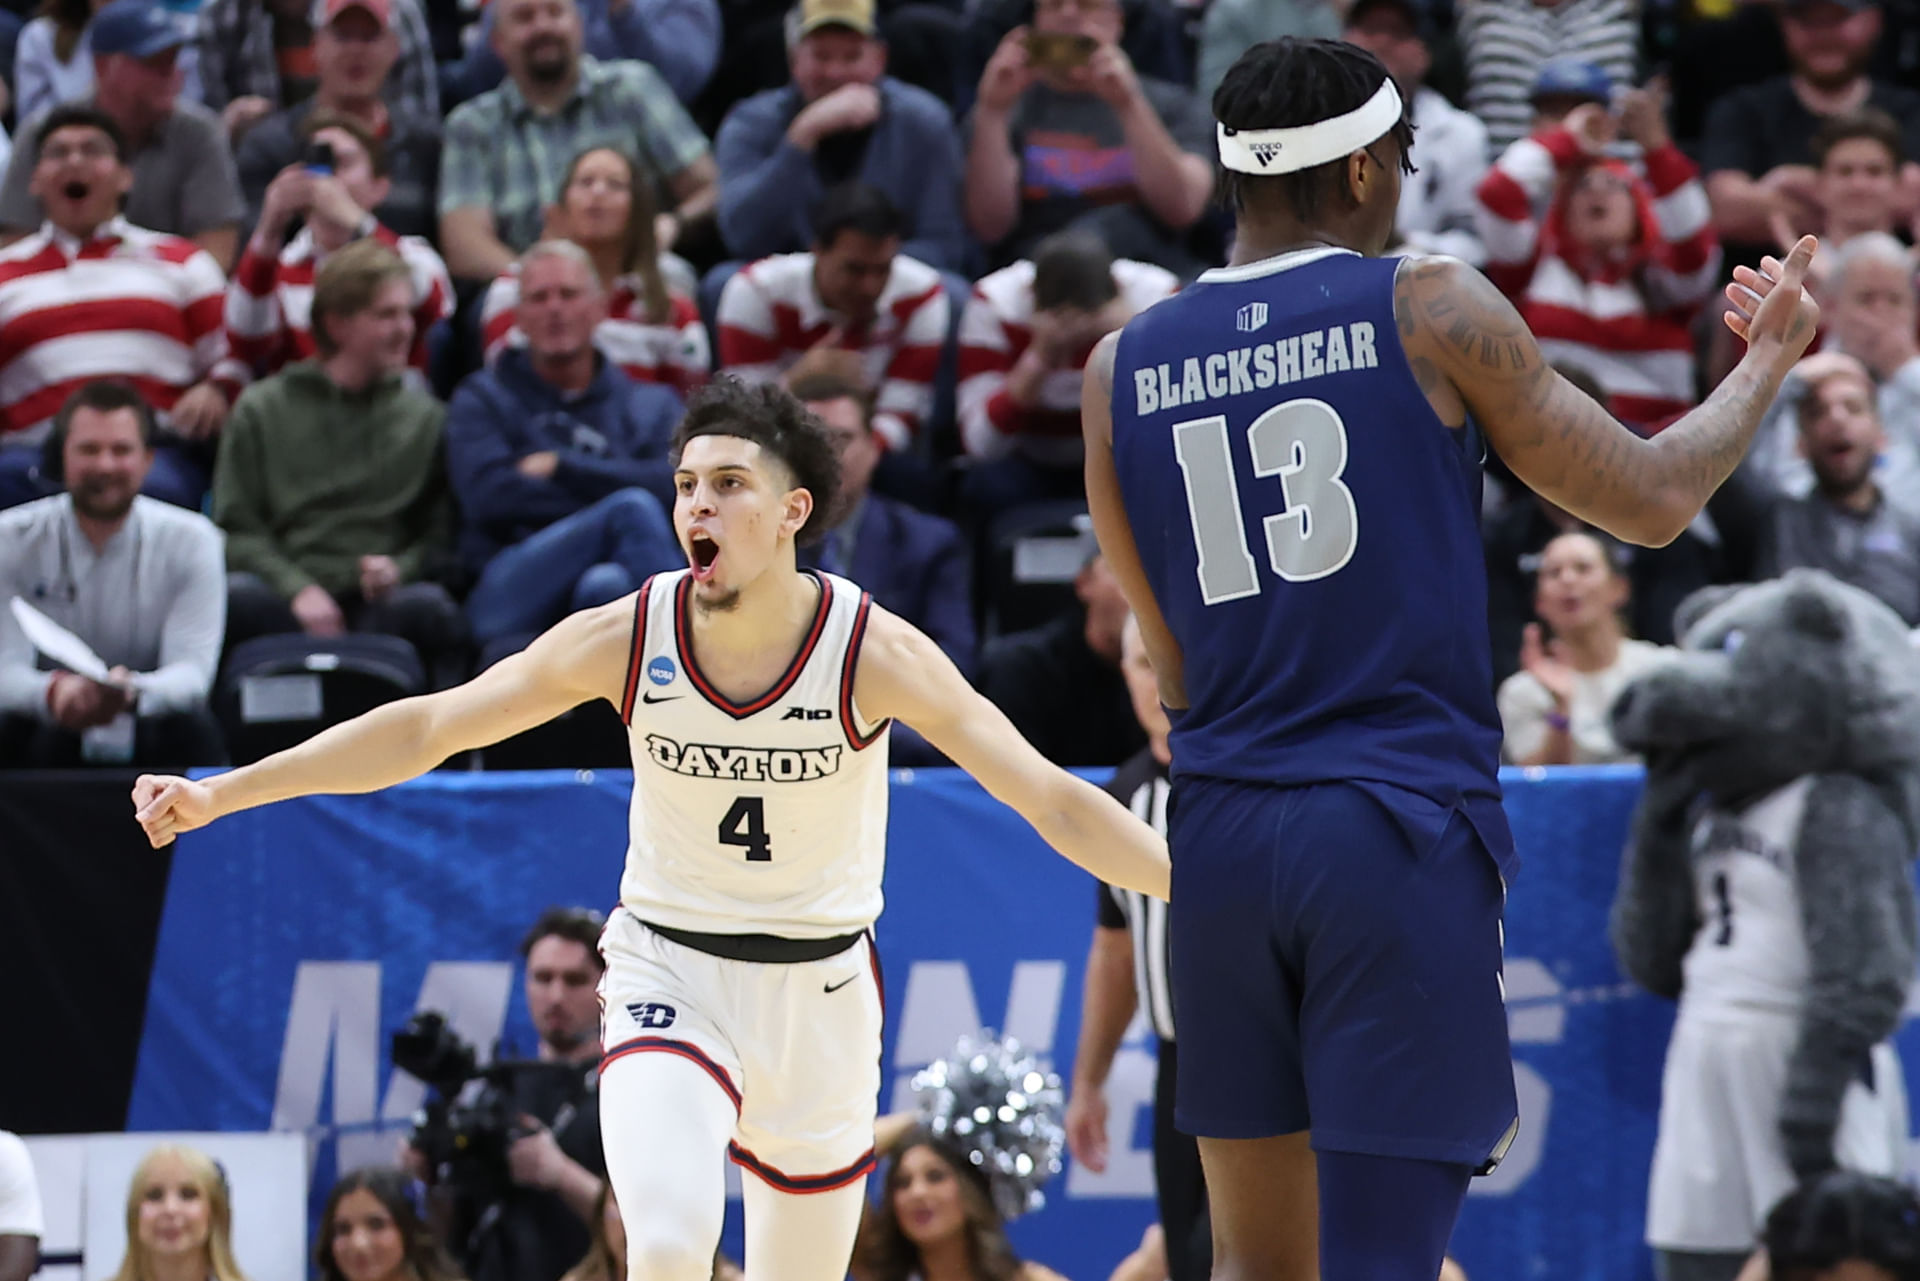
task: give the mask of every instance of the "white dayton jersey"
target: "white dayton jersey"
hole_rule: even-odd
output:
[[[1795,864],[1811,778],[1802,778],[1737,811],[1712,810],[1694,828],[1691,860],[1700,924],[1683,964],[1684,986],[1663,1073],[1660,1115],[1649,1186],[1647,1241],[1658,1249],[1744,1253],[1768,1211],[1796,1183],[1779,1132],[1780,1110],[1812,973]],[[1835,1158],[1844,1168],[1893,1175],[1903,1164],[1908,1112],[1900,1069],[1890,1044],[1881,1044],[1847,1089],[1834,1139]]]
[[[733,703],[702,674],[691,649],[691,574],[685,570],[655,575],[642,587],[636,607],[635,638],[621,711],[629,732],[635,774],[621,903],[639,920],[675,929],[722,934],[756,933],[803,939],[837,937],[869,928],[881,911],[888,801],[886,722],[868,722],[855,707],[852,689],[871,598],[853,583],[827,573],[810,574],[821,590],[817,611],[790,665],[768,690],[745,702]]]

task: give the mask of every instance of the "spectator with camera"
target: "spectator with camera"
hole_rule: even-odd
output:
[[[226,597],[221,532],[205,517],[138,494],[153,455],[154,418],[136,391],[121,383],[91,382],[78,389],[63,406],[45,446],[45,470],[66,483],[67,492],[0,513],[0,606],[15,596],[78,637],[110,667],[105,680],[70,670],[41,670],[33,646],[11,611],[0,612],[0,767],[62,768],[89,762],[212,766],[225,760],[221,734],[207,707],[225,624]]]
[[[416,646],[435,688],[458,682],[466,664],[465,619],[440,580],[451,568],[454,507],[444,468],[444,406],[407,386],[403,376],[413,344],[414,284],[407,262],[379,241],[362,240],[333,253],[317,273],[312,306],[316,359],[296,363],[246,390],[223,436],[213,494],[213,518],[228,532],[230,643],[289,631],[330,638],[350,629],[399,635]]]
[[[11,1132],[0,1131],[0,1281],[27,1281],[39,1268],[38,1245],[44,1229],[41,1201],[35,1171],[24,1142]]]
[[[128,1231],[126,1254],[112,1281],[174,1281],[181,1278],[204,1278],[208,1281],[247,1281],[236,1262],[232,1246],[232,1203],[226,1176],[217,1163],[195,1148],[166,1144],[149,1151],[136,1168],[128,1190],[126,1216]]]
[[[233,157],[217,114],[183,95],[177,63],[190,34],[177,17],[155,0],[112,0],[95,14],[90,31],[97,80],[92,93],[22,121],[19,139],[0,190],[0,226],[14,239],[27,234],[53,214],[45,193],[35,189],[43,131],[52,114],[81,106],[101,112],[113,123],[132,176],[124,207],[113,210],[137,226],[190,239],[210,254],[223,272],[234,260],[244,208]]]
[[[674,500],[670,441],[684,409],[677,395],[664,385],[634,382],[595,345],[608,308],[605,289],[584,249],[568,241],[542,241],[523,255],[519,269],[519,317],[528,345],[508,348],[491,367],[472,374],[455,394],[448,413],[448,468],[463,520],[460,548],[466,567],[478,577],[466,605],[484,665],[521,647],[568,613],[606,603],[635,591],[649,575],[686,562],[668,516]]]
[[[33,194],[47,206],[47,220],[34,235],[0,249],[0,253],[0,508],[43,495],[30,473],[53,416],[77,387],[95,378],[125,377],[162,416],[170,438],[160,443],[146,482],[149,494],[195,509],[205,491],[208,442],[220,429],[244,370],[230,359],[221,314],[226,280],[217,261],[190,241],[135,225],[118,212],[134,180],[118,124],[101,110],[67,105],[46,116],[35,133]]]
[[[556,1281],[587,1254],[591,1241],[590,1225],[603,1219],[602,1191],[605,1175],[597,1084],[601,1049],[598,984],[605,967],[597,947],[604,920],[596,911],[555,907],[535,920],[518,949],[525,964],[525,999],[539,1044],[533,1060],[493,1066],[498,1102],[483,1098],[474,1105],[512,1129],[508,1135],[483,1137],[468,1150],[481,1150],[500,1136],[506,1139],[506,1170],[482,1170],[443,1162],[437,1170],[431,1150],[441,1143],[417,1130],[406,1154],[406,1163],[436,1179],[439,1192],[451,1201],[453,1227],[448,1242],[472,1281]],[[443,1058],[471,1050],[442,1046],[431,1058]]]
[[[1590,372],[1606,393],[1610,412],[1645,435],[1658,431],[1694,404],[1693,318],[1716,289],[1720,258],[1697,168],[1673,143],[1665,125],[1663,96],[1657,87],[1623,92],[1616,111],[1592,102],[1578,106],[1561,121],[1512,144],[1479,186],[1488,277],[1514,300],[1548,358],[1574,362]],[[1645,177],[1606,154],[1617,133],[1638,144]]]
[[[910,257],[944,270],[964,270],[970,242],[960,212],[961,159],[948,107],[930,92],[886,75],[887,47],[876,26],[873,0],[805,0],[788,13],[786,28],[791,84],[758,93],[733,106],[719,130],[715,150],[720,172],[719,224],[729,253],[748,260],[804,250],[812,240],[805,213],[813,198],[845,181],[857,180],[879,187],[905,215],[908,236],[901,249]]]
[[[341,1178],[330,1192],[320,1220],[315,1257],[321,1281],[462,1281],[460,1274],[412,1202],[412,1179],[400,1170],[375,1167],[354,1171]]]
[[[313,54],[315,83],[312,95],[274,112],[246,131],[236,148],[236,161],[250,224],[259,222],[271,183],[307,152],[311,158],[317,114],[350,120],[380,141],[376,176],[386,181],[377,204],[368,207],[386,226],[403,236],[433,237],[438,232],[435,206],[442,124],[439,115],[407,100],[388,101],[386,90],[401,51],[396,4],[406,0],[321,0],[314,10]]]
[[[424,388],[428,361],[427,331],[453,313],[453,289],[443,261],[424,238],[400,235],[382,223],[373,211],[383,203],[390,184],[384,143],[354,119],[326,113],[307,116],[311,147],[308,160],[284,168],[268,187],[262,216],[226,290],[225,317],[231,351],[258,376],[270,375],[292,361],[312,358],[316,349],[311,329],[312,288],[317,270],[331,254],[353,241],[371,238],[394,249],[408,265],[412,277],[414,340],[409,362]],[[296,219],[304,223],[289,241],[287,233]]]
[[[1176,277],[1161,267],[1114,257],[1099,238],[1080,232],[1062,232],[1040,243],[1032,260],[1017,262],[978,281],[962,315],[959,338],[958,416],[962,441],[970,460],[962,491],[970,506],[987,515],[1022,503],[1083,497],[1080,403],[1084,366],[1098,340],[1179,287]]]
[[[1141,77],[1120,45],[1125,18],[1120,0],[1036,0],[1031,26],[1016,27],[1001,40],[982,75],[968,129],[963,197],[967,223],[997,267],[1030,256],[1039,239],[1070,226],[1097,234],[1115,256],[1150,262],[1188,278],[1203,265],[1184,242],[1205,211],[1214,186],[1215,127],[1206,106],[1186,87]]]

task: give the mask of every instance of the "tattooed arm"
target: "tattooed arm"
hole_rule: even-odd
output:
[[[1726,293],[1733,306],[1726,323],[1749,343],[1744,358],[1703,404],[1652,439],[1636,436],[1552,369],[1514,306],[1476,270],[1453,259],[1410,260],[1402,266],[1395,284],[1395,308],[1401,339],[1414,374],[1442,420],[1456,425],[1470,412],[1495,449],[1524,483],[1560,507],[1626,541],[1653,546],[1668,544],[1685,529],[1738,464],[1785,375],[1812,339],[1820,312],[1801,284],[1815,246],[1806,236],[1783,264],[1767,258],[1762,273],[1739,267]]]

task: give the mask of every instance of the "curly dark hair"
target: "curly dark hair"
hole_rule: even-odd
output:
[[[730,436],[754,442],[785,466],[796,488],[805,488],[814,499],[812,512],[797,533],[795,541],[805,546],[823,536],[830,523],[829,509],[835,502],[840,480],[840,459],[823,423],[786,389],[773,384],[750,385],[723,374],[693,393],[673,441],[672,454],[676,466],[688,442],[699,436]]]
[[[1229,129],[1252,130],[1298,127],[1339,116],[1365,105],[1388,78],[1388,71],[1373,53],[1343,41],[1287,37],[1250,46],[1231,67],[1212,96],[1212,114]],[[1218,167],[1220,196],[1232,210],[1243,210],[1252,202],[1264,204],[1285,201],[1299,220],[1311,223],[1328,207],[1353,209],[1344,158],[1295,172],[1273,175],[1250,175]],[[1402,172],[1412,174],[1413,127],[1404,106],[1401,119],[1386,135],[1399,144]]]
[[[878,1205],[863,1220],[856,1248],[857,1274],[865,1281],[907,1281],[921,1272],[920,1249],[901,1228],[894,1199],[902,1183],[905,1157],[915,1149],[927,1149],[951,1172],[960,1190],[971,1273],[975,1281],[1019,1281],[1025,1267],[1009,1241],[984,1176],[933,1134],[920,1128],[899,1144],[884,1178]]]
[[[322,1215],[315,1252],[320,1281],[347,1281],[333,1255],[332,1244],[339,1207],[346,1196],[356,1191],[367,1191],[383,1206],[402,1236],[404,1262],[415,1281],[461,1281],[461,1275],[417,1210],[410,1194],[412,1180],[406,1173],[391,1167],[370,1167],[354,1171],[341,1178],[330,1192]]]
[[[1834,1171],[1807,1181],[1774,1206],[1767,1218],[1762,1237],[1772,1281],[1809,1281],[1846,1261],[1864,1261],[1883,1270],[1898,1281],[1920,1281],[1920,1202],[1913,1190],[1893,1180],[1845,1171]]]

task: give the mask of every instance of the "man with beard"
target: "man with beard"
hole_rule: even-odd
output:
[[[111,668],[104,681],[72,670],[55,670],[35,652],[12,609],[0,610],[0,768],[58,768],[123,762],[212,765],[225,759],[220,734],[206,707],[225,622],[225,590],[220,532],[203,516],[138,494],[153,457],[154,416],[139,394],[126,384],[96,380],[80,386],[60,410],[45,448],[43,470],[64,479],[69,491],[0,513],[0,601],[20,600],[76,635]]]
[[[1824,213],[1817,200],[1818,174],[1812,141],[1825,118],[1872,105],[1900,122],[1907,156],[1920,155],[1920,92],[1871,79],[1866,71],[1882,26],[1882,13],[1872,0],[1791,0],[1781,7],[1779,19],[1790,66],[1788,73],[1725,95],[1716,102],[1705,124],[1701,161],[1716,226],[1734,261],[1752,261],[1761,245],[1772,253],[1777,216],[1796,234],[1820,230]],[[1912,214],[1920,186],[1920,168],[1910,162],[1902,167],[1903,214]]]
[[[592,146],[609,146],[638,158],[642,170],[668,194],[655,225],[659,253],[669,252],[687,223],[710,220],[717,197],[717,170],[707,142],[658,71],[640,61],[601,62],[582,54],[583,28],[575,0],[497,0],[491,42],[507,67],[508,81],[457,108],[448,119],[441,165],[439,201],[441,246],[451,272],[458,278],[490,281],[510,268],[516,255],[541,238],[548,206],[558,201],[570,159]]]
[[[1801,445],[1814,475],[1814,491],[1798,498],[1781,497],[1773,503],[1764,529],[1759,568],[1761,577],[1774,577],[1794,567],[1818,568],[1881,599],[1911,626],[1920,625],[1920,515],[1909,502],[1893,499],[1874,479],[1875,464],[1885,443],[1871,376],[1859,361],[1849,356],[1826,352],[1805,359],[1793,372],[1802,389],[1797,406]]]

